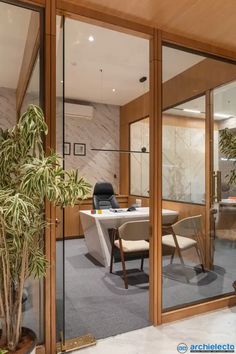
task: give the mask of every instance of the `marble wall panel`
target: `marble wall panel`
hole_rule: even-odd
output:
[[[149,196],[149,154],[133,153],[130,156],[130,192],[132,195],[145,196]],[[144,146],[148,152],[149,150],[149,118],[146,118],[131,124],[130,129],[130,149],[133,151],[140,151]]]
[[[65,141],[71,143],[71,154],[65,156],[65,169],[78,169],[80,175],[86,178],[88,182],[94,186],[97,181],[107,181],[112,183],[116,193],[119,193],[119,158],[120,156],[118,152],[108,152],[92,151],[91,148],[108,149],[119,149],[119,130],[120,110],[119,106],[92,103],[94,110],[94,115],[91,120],[83,118],[65,116]],[[74,143],[81,143],[86,144],[86,156],[75,156],[73,153],[73,147]],[[60,114],[58,114],[58,119],[60,119]]]
[[[16,90],[11,89],[2,87],[0,87],[0,126],[3,130],[8,129],[14,126],[16,122],[17,117],[16,114]]]
[[[176,200],[197,203],[203,203],[205,198],[205,134],[203,129],[169,126],[163,126],[163,199]]]

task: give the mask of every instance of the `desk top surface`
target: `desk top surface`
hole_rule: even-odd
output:
[[[148,217],[149,215],[149,207],[143,207],[139,208],[135,208],[137,209],[134,211],[127,211],[127,208],[116,209],[117,211],[118,212],[107,210],[109,209],[102,210],[102,214],[95,213],[97,214],[91,214],[91,210],[86,210],[80,211],[80,214],[89,216],[98,219],[104,219],[111,218],[109,219],[115,218],[144,217]],[[162,209],[162,214],[163,216],[180,215],[177,211],[165,209]]]
[[[235,206],[236,204],[236,199],[223,199],[218,203],[221,205],[228,205]]]

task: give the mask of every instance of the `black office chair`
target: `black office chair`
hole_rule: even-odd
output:
[[[97,182],[94,188],[93,197],[93,208],[96,209],[102,209],[119,208],[119,205],[114,194],[114,190],[112,184],[108,182]]]

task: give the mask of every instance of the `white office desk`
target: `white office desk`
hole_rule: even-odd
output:
[[[117,228],[124,223],[128,221],[141,220],[149,220],[149,208],[137,208],[136,211],[128,212],[124,209],[121,211],[115,213],[108,210],[103,210],[101,214],[91,214],[91,211],[80,211],[80,218],[84,233],[85,239],[89,254],[93,256],[98,262],[106,267],[110,264],[111,246],[110,239],[108,230],[113,228]],[[178,216],[178,212],[172,210],[162,209],[163,224],[172,224],[177,220]]]

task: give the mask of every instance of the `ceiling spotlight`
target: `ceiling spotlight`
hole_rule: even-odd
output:
[[[139,81],[141,83],[145,82],[147,79],[147,78],[148,77],[144,76],[140,78]]]
[[[183,109],[183,111],[191,113],[200,114],[201,112],[201,111],[193,109]]]
[[[117,90],[114,88],[111,90],[114,92]]]
[[[92,42],[95,40],[93,36],[91,34],[88,39],[91,43]]]

